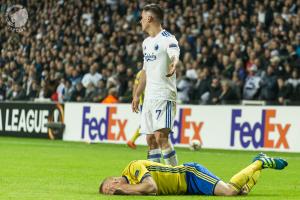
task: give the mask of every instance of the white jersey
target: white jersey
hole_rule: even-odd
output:
[[[169,71],[169,66],[171,62],[170,58],[174,56],[178,58],[180,51],[177,41],[175,37],[165,30],[163,30],[154,37],[148,37],[144,40],[143,45],[144,64],[143,68],[146,73],[146,79],[145,100],[150,99],[159,99],[163,100],[176,101],[177,90],[176,89],[176,73],[170,77],[166,77]]]

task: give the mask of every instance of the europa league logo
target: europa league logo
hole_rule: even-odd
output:
[[[10,29],[16,31],[16,32],[20,32],[24,30],[24,27],[28,19],[28,13],[26,9],[21,5],[13,5],[9,7],[8,7],[5,14],[6,21],[9,26]]]

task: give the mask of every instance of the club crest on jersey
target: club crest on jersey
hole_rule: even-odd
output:
[[[155,49],[157,51],[159,48],[158,44],[157,43],[154,47],[154,51]]]
[[[148,62],[148,61],[152,61],[156,60],[156,55],[152,54],[150,54],[144,53],[144,60]]]

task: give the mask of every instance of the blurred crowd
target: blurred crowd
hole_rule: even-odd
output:
[[[0,101],[7,100],[21,100],[50,99],[54,101],[64,102],[68,101],[113,103],[118,102],[130,102],[133,88],[133,81],[136,73],[142,68],[143,58],[141,43],[146,36],[142,31],[139,23],[140,9],[149,1],[113,0],[78,0],[16,1],[28,10],[28,20],[22,32],[16,33],[9,29],[5,19],[5,11],[11,4],[9,0],[4,0],[1,9],[0,38]],[[259,100],[272,104],[284,105],[289,104],[300,104],[300,0],[180,0],[170,0],[168,1],[152,1],[160,4],[165,11],[164,22],[164,28],[175,36],[179,42],[181,53],[180,57],[181,61],[177,71],[178,102],[182,103],[205,104],[232,104],[239,103],[243,100]]]

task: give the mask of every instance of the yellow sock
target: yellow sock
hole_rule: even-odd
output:
[[[251,178],[254,174],[257,171],[262,169],[262,161],[256,160],[258,161],[256,161],[245,168],[236,174],[231,178],[229,183],[233,188],[234,189],[238,192],[240,192],[240,191],[244,185],[246,185]]]
[[[243,188],[244,192],[249,193],[254,186],[257,182],[260,176],[261,172],[261,170],[257,170],[259,171],[256,171],[250,179]]]
[[[131,139],[131,140],[134,144],[135,142],[140,135],[141,135],[140,132],[140,128],[138,128],[134,134]]]

